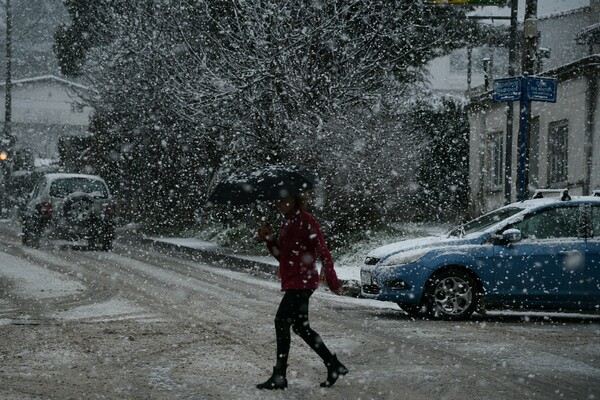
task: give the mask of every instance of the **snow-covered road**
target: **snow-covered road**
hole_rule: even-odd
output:
[[[351,371],[330,390],[318,387],[325,376],[325,367],[298,337],[293,337],[289,371],[289,389],[282,393],[261,392],[254,387],[269,376],[275,352],[273,318],[281,294],[272,276],[254,276],[198,262],[183,254],[162,254],[142,244],[119,239],[112,253],[46,246],[36,250],[21,246],[16,227],[0,222],[0,399],[69,398],[161,399],[165,398],[214,399],[292,398],[297,399],[505,399],[509,398],[560,399],[600,399],[600,319],[581,316],[554,316],[492,315],[465,322],[437,322],[410,319],[393,304],[341,297],[319,289],[311,303],[311,324]]]

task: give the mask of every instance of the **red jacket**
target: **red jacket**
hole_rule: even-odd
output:
[[[332,258],[317,221],[312,215],[301,209],[294,209],[286,218],[280,231],[278,241],[271,237],[266,240],[267,246],[272,255],[279,260],[279,274],[281,279],[282,291],[293,289],[317,289],[319,284],[319,272],[316,266],[317,257],[321,259],[325,278],[330,289],[334,291],[341,287],[340,283],[335,272]]]

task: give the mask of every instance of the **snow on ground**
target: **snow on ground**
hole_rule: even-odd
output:
[[[157,240],[168,243],[174,244],[179,246],[192,248],[196,249],[207,250],[215,250],[219,247],[217,244],[196,239],[190,238],[151,238]]]
[[[122,298],[114,298],[103,302],[80,306],[72,309],[58,312],[52,315],[56,319],[67,321],[73,320],[92,319],[92,322],[105,322],[111,320],[135,319],[136,320],[154,318],[152,315],[147,315],[144,309]],[[111,318],[106,318],[108,316]]]
[[[369,308],[388,309],[400,309],[395,303],[354,297],[336,296],[326,289],[315,292],[315,297],[325,297],[329,300],[356,305],[362,305]],[[360,281],[360,269],[365,255],[353,253],[340,257],[347,262],[351,261],[352,265],[342,264],[336,264],[335,268],[339,279]],[[279,288],[279,282],[267,281],[260,279],[242,272],[237,272],[201,264],[194,262],[188,262],[198,268],[209,269],[213,272],[232,279],[240,280],[257,285]],[[174,244],[180,246],[224,253],[226,249],[220,248],[217,244],[192,238],[168,238],[154,237],[153,240]],[[541,317],[582,318],[581,314],[573,313],[522,311],[501,310],[503,311],[488,311],[488,315],[509,316],[518,316],[526,319],[530,317]],[[275,266],[279,263],[272,256],[257,256],[229,253],[230,256]],[[361,252],[369,252],[375,246],[381,245],[385,239],[378,237],[360,245]],[[441,235],[447,231],[447,227],[429,227],[421,232],[425,235]],[[600,319],[600,315],[585,314],[585,318],[596,320]],[[162,278],[169,281],[169,274],[163,272]],[[171,282],[177,284],[182,282]],[[396,240],[403,240],[403,237]]]
[[[22,260],[5,253],[0,253],[0,267],[2,274],[18,295],[24,298],[43,300],[53,298],[71,296],[87,290],[82,283],[70,278],[65,274],[58,273]],[[109,300],[79,307],[63,312],[56,313],[53,317],[62,320],[91,319],[101,321],[105,318],[115,319],[152,319],[151,315],[137,305],[120,298],[114,298]],[[181,296],[185,296],[185,290],[192,288],[197,284],[182,276],[144,263],[111,253],[105,255],[107,260],[114,260],[159,277],[165,281],[181,289]],[[280,284],[276,281],[261,279],[243,272],[237,272],[203,263],[189,261],[185,261],[191,268],[202,269],[229,279],[233,279],[278,290]],[[336,295],[323,288],[316,291],[315,296],[331,301],[379,309],[399,309],[395,303]],[[207,250],[220,250],[216,244],[189,238],[155,238],[153,239],[184,246]],[[336,270],[340,279],[360,280],[360,265],[336,265]],[[274,265],[278,264],[273,257],[261,256],[235,255],[242,258]],[[525,314],[532,317],[557,316],[579,318],[580,314],[528,312]],[[501,311],[490,311],[492,315],[524,316],[523,312]],[[46,255],[49,264],[53,262],[52,252]],[[586,318],[600,319],[600,315],[586,315]],[[117,275],[112,279],[119,279]]]
[[[0,267],[2,270],[2,276],[9,279],[14,286],[15,292],[20,296],[39,300],[71,295],[84,290],[85,286],[75,280],[69,279],[66,275],[46,269],[42,267],[34,265],[5,253],[0,253]]]

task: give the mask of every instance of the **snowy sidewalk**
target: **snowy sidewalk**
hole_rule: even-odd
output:
[[[194,255],[203,260],[221,264],[227,264],[251,273],[255,272],[259,272],[276,275],[278,262],[272,256],[258,256],[239,253],[220,247],[216,243],[202,241],[197,239],[183,238],[145,237],[143,240],[157,247],[164,249],[182,251],[188,254]],[[342,283],[344,290],[344,294],[356,297],[360,291],[360,267],[349,267],[336,265],[335,268],[339,279]]]

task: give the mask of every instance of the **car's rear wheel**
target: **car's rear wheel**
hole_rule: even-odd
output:
[[[478,286],[473,277],[466,272],[458,269],[451,269],[440,273],[432,277],[429,282],[426,292],[426,297],[427,313],[434,318],[449,320],[464,319],[470,317],[477,308],[480,297]]]
[[[35,228],[32,223],[28,221],[24,221],[22,231],[22,242],[24,245],[36,248],[40,246],[40,235],[36,232]]]
[[[107,238],[109,239],[104,239],[102,243],[102,250],[104,251],[108,251],[112,250],[113,246],[113,242],[112,238]]]
[[[109,251],[113,249],[113,244],[114,234],[110,233],[99,231],[101,232],[96,232],[93,236],[88,239],[88,249],[93,250],[99,248],[103,251]]]

